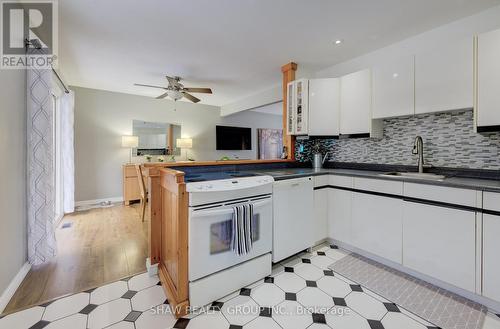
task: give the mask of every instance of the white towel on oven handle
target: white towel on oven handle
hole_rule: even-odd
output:
[[[249,203],[242,204],[233,206],[232,233],[231,248],[236,255],[242,256],[248,254],[252,249],[252,230],[253,208],[253,204]]]

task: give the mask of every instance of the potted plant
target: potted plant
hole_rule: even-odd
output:
[[[152,156],[150,155],[146,155],[144,156],[147,162],[151,162]]]

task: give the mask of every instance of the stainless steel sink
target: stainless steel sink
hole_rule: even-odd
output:
[[[380,176],[391,177],[398,177],[416,179],[428,180],[441,181],[447,178],[443,175],[434,174],[430,173],[426,173],[406,172],[390,172],[386,173],[380,174]]]

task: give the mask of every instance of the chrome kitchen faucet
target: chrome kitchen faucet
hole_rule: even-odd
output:
[[[419,173],[423,173],[424,160],[423,141],[422,137],[420,136],[416,136],[413,147],[412,154],[414,154],[418,155],[418,161],[417,163],[418,167],[418,171]]]

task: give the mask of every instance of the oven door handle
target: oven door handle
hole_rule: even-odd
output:
[[[212,216],[219,216],[227,214],[231,214],[233,211],[233,206],[231,205],[229,206],[224,206],[217,208],[208,209],[196,210],[196,208],[193,212],[193,218]],[[260,200],[258,201],[253,203],[254,209],[254,214],[255,212],[255,208],[264,206],[265,205],[271,202],[271,198],[267,198],[269,199]]]

